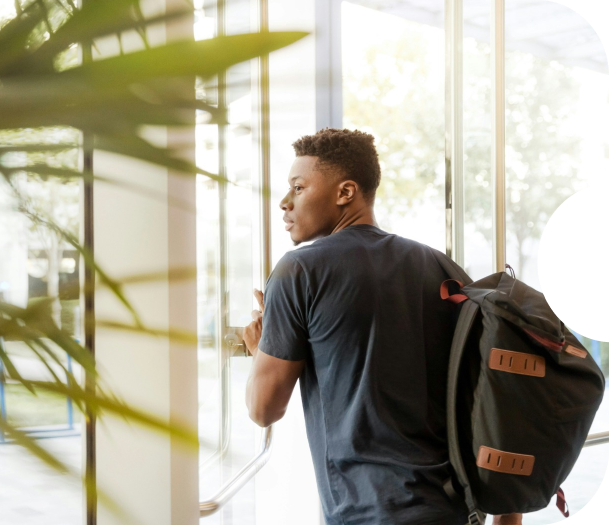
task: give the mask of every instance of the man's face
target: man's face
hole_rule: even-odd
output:
[[[338,203],[340,178],[328,172],[321,172],[316,170],[317,157],[307,156],[296,157],[288,176],[289,190],[280,203],[280,207],[284,212],[284,219],[291,238],[295,245],[329,235],[340,219],[340,207]]]

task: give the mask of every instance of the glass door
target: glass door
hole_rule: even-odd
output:
[[[197,165],[207,171],[220,174],[224,181],[217,181],[201,175],[197,182],[197,218],[199,331],[199,416],[202,445],[200,455],[200,500],[208,501],[257,455],[261,431],[249,418],[245,404],[245,387],[251,364],[241,343],[241,329],[251,322],[251,312],[254,307],[253,287],[261,289],[261,272],[259,182],[259,124],[257,101],[259,96],[258,77],[259,60],[255,60],[231,67],[225,74],[205,83],[199,82],[198,98],[227,114],[225,122],[210,124],[197,120]],[[256,31],[258,25],[257,12],[258,2],[235,0],[215,4],[200,3],[195,13],[195,34],[197,39]],[[205,524],[253,524],[255,520],[254,484],[249,482],[217,511],[203,517]]]

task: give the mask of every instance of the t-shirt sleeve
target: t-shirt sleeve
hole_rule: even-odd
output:
[[[300,263],[288,252],[279,261],[268,279],[264,295],[264,302],[263,327],[259,347],[264,353],[284,360],[297,361],[305,359],[309,351],[307,320],[308,287],[306,275]]]

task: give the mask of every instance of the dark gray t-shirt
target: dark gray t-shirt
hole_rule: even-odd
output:
[[[453,308],[440,299],[440,284],[447,277],[428,246],[384,231],[372,225],[354,225],[284,255],[267,281],[260,351],[281,359],[306,361],[300,384],[308,437],[324,514],[328,525],[431,524],[462,525],[468,521],[465,504],[456,506],[445,495],[442,484],[449,476],[445,415],[446,381],[450,344],[455,322]]]

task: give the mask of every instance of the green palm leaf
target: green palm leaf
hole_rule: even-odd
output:
[[[36,4],[30,4],[22,13],[21,15],[9,21],[0,31],[0,49],[2,49],[0,56],[0,75],[10,66],[27,56],[28,42],[32,31],[38,24],[44,20],[44,13]],[[6,73],[10,73],[10,70]]]
[[[36,381],[24,380],[31,388],[44,390],[63,395],[82,402],[90,410],[97,415],[107,412],[123,418],[127,420],[136,422],[156,430],[164,431],[181,440],[185,446],[198,449],[199,445],[198,431],[175,421],[169,422],[161,418],[132,407],[117,399],[113,399],[107,396],[95,394],[87,391],[75,384],[69,385],[61,383],[46,381]]]
[[[198,338],[197,334],[192,332],[174,329],[165,330],[142,326],[133,325],[112,320],[98,319],[95,325],[105,328],[124,331],[141,333],[157,337],[164,337],[174,341],[190,344],[198,344]]]
[[[0,343],[0,360],[8,372],[9,376],[23,384],[32,394],[36,393],[31,385],[24,385],[25,380],[19,373],[9,356],[5,350],[4,345]]]
[[[58,328],[48,312],[42,310],[41,305],[42,301],[23,308],[0,301],[0,336],[10,340],[16,340],[35,343],[41,346],[41,339],[45,338],[50,340],[70,356],[80,365],[91,374],[96,375],[95,362],[90,352],[74,340],[71,335]]]
[[[69,81],[82,88],[86,86],[93,87],[95,92],[103,92],[107,97],[130,84],[165,77],[195,76],[210,77],[234,65],[271,52],[289,45],[303,38],[308,33],[300,32],[270,32],[222,36],[200,41],[186,41],[171,43],[151,49],[91,62],[80,67],[71,69],[57,75],[61,82]]]

